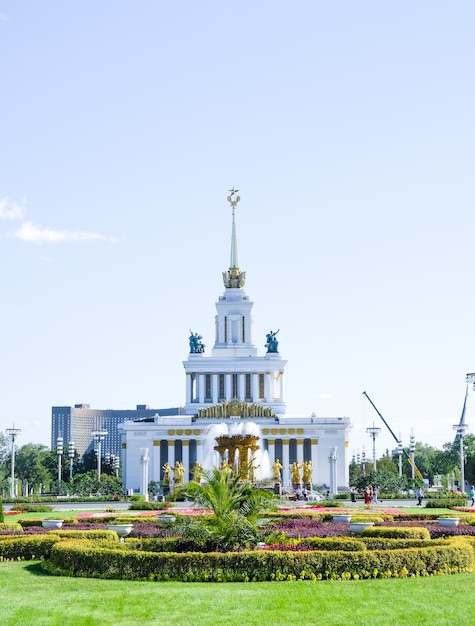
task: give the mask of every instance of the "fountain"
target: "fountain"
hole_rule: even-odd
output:
[[[253,422],[243,422],[229,424],[223,423],[213,425],[208,432],[207,445],[203,447],[203,467],[208,470],[213,466],[218,467],[224,464],[231,466],[235,472],[241,470],[253,461],[253,476],[247,477],[252,480],[272,480],[272,470],[268,451],[263,449],[258,443],[261,438],[261,431],[259,425]]]

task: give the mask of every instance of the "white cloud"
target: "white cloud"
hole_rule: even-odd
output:
[[[80,231],[56,230],[46,227],[36,225],[32,222],[27,222],[23,223],[19,229],[8,236],[16,238],[28,243],[40,243],[45,242],[49,243],[68,242],[99,241],[115,241],[113,238],[95,233]]]
[[[5,198],[0,199],[0,219],[11,219],[11,220],[23,218],[26,212],[26,200],[23,200],[21,204],[13,201],[10,201],[8,197],[3,197]]]

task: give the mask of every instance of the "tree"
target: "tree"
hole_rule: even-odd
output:
[[[50,485],[52,477],[44,461],[46,457],[50,452],[48,448],[41,444],[36,444],[30,443],[21,447],[15,454],[15,477],[28,484],[29,491],[39,491]]]

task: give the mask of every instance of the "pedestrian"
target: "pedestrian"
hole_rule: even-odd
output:
[[[375,503],[375,505],[378,501],[379,490],[379,486],[375,486],[373,489],[372,500],[373,498],[373,503]]]
[[[421,488],[419,486],[416,491],[416,497],[418,501],[417,505],[420,506],[422,505],[423,493]]]
[[[364,496],[364,501],[365,505],[370,505],[372,500],[372,491],[371,486],[368,485],[365,489]]]
[[[475,504],[475,486],[473,485],[472,485],[470,490],[471,506],[474,506]]]

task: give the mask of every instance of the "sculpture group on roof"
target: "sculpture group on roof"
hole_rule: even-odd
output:
[[[190,329],[189,346],[190,344],[190,353],[204,353],[205,346],[202,342],[202,336],[195,332],[194,334]]]
[[[278,342],[276,338],[276,336],[280,329],[279,330],[275,332],[271,330],[266,336],[266,343],[264,347],[266,347],[268,353],[277,353],[278,351]]]

